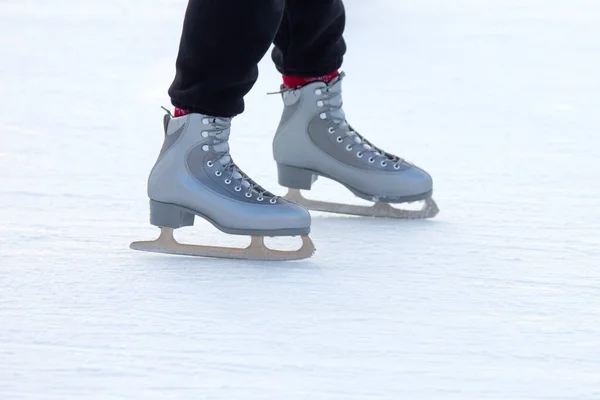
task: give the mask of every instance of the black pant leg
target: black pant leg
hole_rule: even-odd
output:
[[[345,25],[345,10],[342,0],[287,0],[283,19],[280,28],[274,41],[275,47],[272,52],[272,58],[279,72],[285,75],[303,77],[318,77],[332,73],[341,67],[346,49],[346,45],[343,36]]]
[[[182,109],[214,116],[232,117],[243,112],[244,108],[243,98],[253,86],[258,76],[258,63],[268,50],[276,34],[284,12],[285,0],[189,0],[184,21],[178,56],[176,62],[176,76],[168,91],[173,105]]]

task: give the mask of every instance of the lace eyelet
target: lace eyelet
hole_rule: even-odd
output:
[[[277,202],[278,201],[274,198],[273,198],[268,201],[272,204],[276,204]]]
[[[203,145],[202,148],[202,150],[206,152],[209,151],[209,146],[207,145]]]
[[[372,157],[371,156],[368,160],[369,163],[374,163],[375,159]]]
[[[315,90],[315,95],[320,96],[322,93],[323,92],[319,89]]]
[[[239,186],[237,186],[233,189],[237,192],[239,192],[243,189]]]
[[[343,138],[340,136],[339,135],[336,139],[336,140],[338,143],[342,143],[343,142]]]
[[[245,195],[246,198],[251,198],[252,196],[253,195],[249,192],[245,193]]]
[[[328,130],[329,133],[332,134],[334,133],[335,129],[331,127],[329,127]]]
[[[399,170],[400,168],[401,167],[397,164],[394,164],[394,168],[395,170]]]
[[[385,161],[383,161],[379,164],[383,167],[387,166],[387,162]]]
[[[202,131],[202,134],[201,132],[202,137],[207,138],[208,136],[208,132],[206,131]]]
[[[217,176],[221,176],[222,174],[222,172],[220,171],[216,171],[215,174]]]
[[[347,145],[346,148],[347,151],[352,151],[352,145]]]
[[[257,199],[255,199],[259,202],[261,202],[265,199],[262,197],[257,197]]]
[[[320,118],[324,120],[324,119],[328,118],[327,117],[326,113],[321,113],[320,116]]]
[[[214,163],[212,161],[208,161],[207,164],[208,167],[213,167]]]
[[[225,178],[224,183],[228,185],[231,184],[231,180],[230,179],[226,179]]]
[[[318,102],[317,100],[317,105],[318,107],[322,107],[324,106],[324,102],[320,100]]]
[[[362,158],[363,157],[363,153],[359,152],[358,151],[356,155],[358,159],[359,158]]]

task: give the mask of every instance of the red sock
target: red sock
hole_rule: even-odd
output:
[[[185,110],[175,107],[174,110],[174,117],[179,117],[184,116],[191,113],[189,111]]]
[[[326,83],[330,82],[334,79],[339,76],[339,70],[327,75],[316,77],[312,77],[308,78],[291,76],[283,76],[283,80],[285,88],[291,88],[293,89],[301,87],[307,84],[312,82],[319,81]],[[179,117],[184,116],[191,113],[189,111],[174,107],[174,117]]]
[[[337,71],[332,73],[324,76],[307,78],[291,76],[283,76],[283,83],[286,88],[294,89],[298,88],[315,81],[321,81],[327,83],[331,82],[334,79],[339,76],[339,72]]]

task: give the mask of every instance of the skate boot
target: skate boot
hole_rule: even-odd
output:
[[[274,195],[258,185],[237,167],[229,152],[230,119],[213,117],[197,114],[189,114],[174,118],[169,112],[164,118],[165,137],[161,151],[148,179],[148,195],[150,199],[150,223],[162,229],[158,240],[146,242],[135,242],[130,245],[132,249],[173,254],[226,258],[273,260],[290,260],[310,257],[315,251],[309,236],[311,221],[308,211],[293,203]],[[180,244],[173,237],[173,229],[193,225],[196,215],[208,221],[221,231],[230,234],[252,236],[249,248],[229,248]],[[264,244],[264,236],[302,236],[302,247],[295,251],[282,251],[269,249]]]
[[[432,197],[432,178],[425,171],[398,157],[379,149],[353,129],[346,120],[342,105],[341,87],[342,73],[328,84],[321,82],[310,83],[297,89],[282,89],[282,95],[285,108],[273,142],[274,159],[277,163],[279,184],[290,189],[285,198],[304,206],[310,210],[355,215],[410,219],[433,218],[439,211]],[[334,180],[343,185],[358,197],[376,203],[370,206],[330,203],[306,199],[299,190],[309,190],[319,176]],[[407,203],[425,201],[421,210],[405,210],[393,207],[388,203]]]

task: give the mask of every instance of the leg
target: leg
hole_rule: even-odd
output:
[[[313,254],[314,248],[309,238],[311,219],[307,210],[262,188],[238,167],[230,154],[228,141],[231,128],[231,117],[243,111],[243,97],[251,88],[257,77],[257,63],[263,57],[276,33],[284,7],[284,0],[189,0],[177,63],[177,76],[169,92],[177,109],[174,117],[170,112],[164,118],[164,141],[157,160],[150,173],[147,191],[150,202],[150,223],[162,229],[158,240],[132,243],[130,248],[147,251],[213,257],[283,260],[308,258]],[[183,245],[174,241],[173,230],[194,225],[196,216],[206,220],[224,233],[253,236],[251,243],[247,249],[238,249]],[[265,236],[302,236],[302,247],[297,251],[277,251],[266,248],[261,238]]]
[[[330,74],[340,68],[346,51],[346,45],[342,35],[345,27],[345,10],[341,0],[287,0],[283,19],[274,41],[275,47],[272,53],[272,58],[279,72],[286,76],[291,76],[308,78],[324,76]]]
[[[186,12],[176,66],[176,75],[169,92],[173,105],[184,110],[221,117],[231,117],[243,112],[244,108],[243,98],[255,83],[258,75],[257,64],[268,50],[275,36],[284,11],[285,0],[190,0]]]
[[[345,19],[342,0],[288,0],[282,25],[278,32],[272,57],[278,69],[284,76],[284,89],[282,93],[285,108],[273,142],[273,155],[278,167],[278,179],[280,184],[290,189],[286,198],[313,210],[347,214],[400,218],[431,218],[439,212],[432,198],[432,178],[426,171],[376,146],[356,131],[347,121],[343,107],[341,83],[344,74],[338,75],[337,70],[341,65],[345,47],[342,37]],[[343,185],[356,196],[375,203],[373,207],[368,207],[312,201],[301,196],[300,189],[309,190],[319,176],[334,180]],[[388,203],[406,203],[416,201],[425,201],[422,210],[415,211],[392,208]]]

